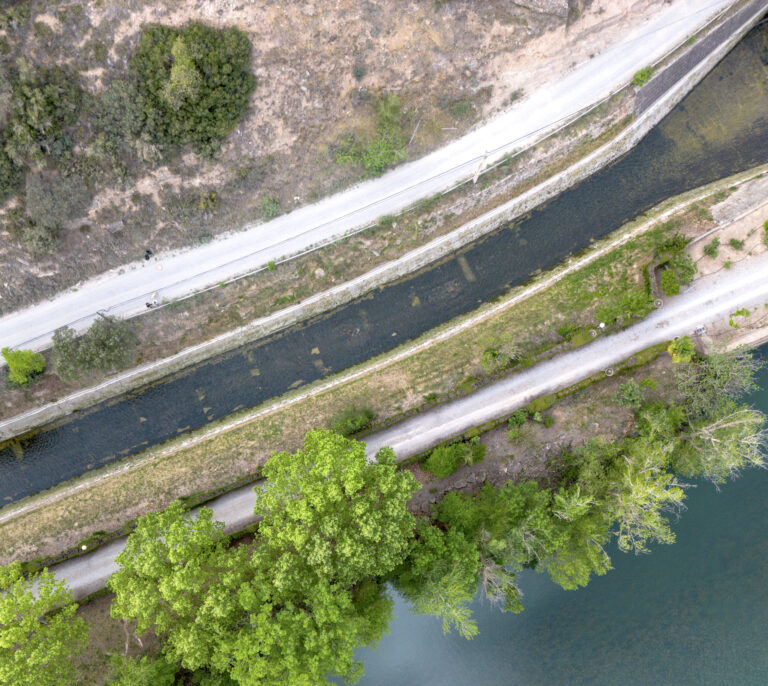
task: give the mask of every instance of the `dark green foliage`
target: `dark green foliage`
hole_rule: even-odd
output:
[[[683,251],[688,243],[688,239],[682,234],[676,233],[670,236],[665,236],[663,231],[655,241],[654,249],[656,257],[670,257]],[[665,225],[661,229],[674,228],[674,224],[669,227]]]
[[[734,249],[737,250],[742,250],[744,247],[744,240],[739,240],[735,238],[731,238],[729,241],[729,246]]]
[[[131,145],[141,132],[144,121],[144,100],[133,78],[128,77],[113,82],[104,90],[98,93],[91,104],[92,110],[92,120],[96,129],[107,137],[111,142],[123,146]]]
[[[250,70],[252,48],[246,34],[232,26],[221,31],[197,22],[180,28],[153,24],[144,26],[139,44],[130,62],[138,77],[138,87],[144,98],[145,131],[158,143],[169,146],[190,144],[195,150],[208,154],[215,152],[223,139],[237,124],[243,116],[256,81]]]
[[[329,428],[333,431],[343,436],[350,436],[363,430],[369,427],[375,418],[373,411],[368,408],[362,408],[350,407],[337,415],[331,422]]]
[[[679,295],[680,291],[680,284],[675,272],[670,269],[667,269],[662,272],[660,280],[660,286],[664,295],[669,296]]]
[[[92,370],[106,371],[123,368],[131,362],[133,357],[132,350],[136,342],[136,337],[128,322],[114,318],[100,315],[83,335],[77,337],[73,330],[65,327],[57,330],[53,337],[53,360],[56,374],[64,380],[71,380],[78,377],[81,373]]]
[[[525,423],[528,417],[528,413],[526,409],[522,408],[517,410],[509,417],[508,422],[508,427],[511,429],[519,428],[521,426]]]
[[[8,378],[11,383],[16,386],[23,386],[29,384],[42,374],[46,366],[46,362],[43,355],[31,350],[12,350],[7,347],[3,347],[1,353],[8,366]]]
[[[19,62],[19,69],[12,88],[13,96],[5,148],[7,153],[19,167],[29,161],[41,162],[44,155],[60,158],[69,154],[73,142],[66,131],[77,119],[80,108],[82,93],[75,77],[59,66],[36,69],[25,62]]]
[[[0,138],[0,201],[18,192],[23,178],[22,168],[15,163],[12,160],[5,151],[4,146],[4,142]]]
[[[423,468],[438,478],[444,478],[453,474],[460,465],[470,465],[482,461],[486,452],[486,446],[481,444],[463,443],[456,443],[449,445],[441,445],[433,450],[423,464]]]
[[[717,257],[719,252],[720,241],[719,237],[714,237],[709,243],[705,245],[704,250],[704,254],[713,259]]]
[[[640,386],[633,380],[629,380],[621,385],[619,390],[613,396],[614,401],[621,407],[633,410],[639,409],[642,405],[644,401],[644,393]]]
[[[65,176],[54,174],[44,176],[37,173],[31,173],[27,175],[26,186],[26,211],[28,216],[34,224],[54,233],[70,220],[83,215],[87,210],[91,200],[91,193],[82,178],[76,175]]]
[[[543,419],[543,423],[545,427],[549,428],[553,426],[555,422],[554,416],[550,414],[546,415],[545,415]]]

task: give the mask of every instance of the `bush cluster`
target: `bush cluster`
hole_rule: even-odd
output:
[[[132,360],[132,350],[137,340],[128,322],[111,317],[101,315],[84,334],[78,337],[71,328],[64,327],[57,330],[53,338],[53,360],[56,374],[65,381],[77,378],[81,373],[92,370],[106,371],[126,367]]]
[[[246,34],[233,27],[220,30],[196,22],[179,28],[153,24],[144,27],[137,49],[131,59],[131,64],[137,75],[139,90],[144,99],[143,110],[146,132],[157,142],[165,146],[190,145],[197,151],[212,154],[219,146],[222,140],[241,120],[257,81],[250,71],[252,47]]]
[[[368,408],[362,408],[350,407],[338,414],[331,422],[329,428],[333,431],[343,436],[350,436],[363,430],[369,427],[375,418],[375,413]]]
[[[458,443],[450,445],[442,445],[433,450],[423,464],[424,469],[438,478],[444,478],[452,474],[462,465],[470,465],[482,461],[486,452],[486,446],[478,443]]]

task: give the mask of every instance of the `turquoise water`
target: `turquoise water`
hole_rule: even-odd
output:
[[[473,605],[481,635],[469,642],[455,634],[443,635],[437,618],[411,616],[405,603],[397,600],[390,634],[381,641],[378,650],[360,650],[366,673],[360,686],[762,686],[768,683],[768,470],[747,470],[740,479],[723,485],[719,493],[710,485],[701,483],[689,490],[686,509],[674,526],[678,542],[669,546],[656,546],[650,555],[638,556],[612,552],[614,570],[577,591],[563,591],[544,576],[531,571],[520,575],[526,610],[518,615],[503,613],[478,600]],[[768,413],[768,371],[761,374],[762,391],[752,397],[753,404]]]

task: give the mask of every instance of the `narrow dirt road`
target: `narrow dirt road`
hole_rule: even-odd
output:
[[[99,312],[129,317],[145,310],[147,301],[177,298],[249,272],[285,256],[295,254],[397,212],[473,176],[481,164],[489,164],[513,149],[519,149],[540,139],[563,122],[628,83],[637,70],[659,59],[706,23],[715,13],[732,4],[734,0],[677,0],[656,15],[559,80],[542,87],[508,111],[456,141],[420,159],[404,165],[382,176],[270,221],[192,249],[157,256],[150,262],[140,261],[106,273],[54,298],[0,318],[0,346],[41,349],[49,344],[54,330],[68,324],[79,330],[87,328]]]
[[[693,286],[639,323],[627,329],[530,368],[453,402],[444,404],[365,438],[367,453],[371,458],[381,446],[391,446],[401,460],[422,452],[439,442],[492,419],[509,414],[535,398],[561,389],[618,364],[640,350],[680,335],[691,334],[698,325],[710,325],[742,307],[763,306],[768,302],[768,252],[733,267],[700,279]],[[76,598],[81,598],[103,587],[108,577],[118,569],[113,560],[123,547],[124,539],[119,539],[93,552],[57,565],[51,570],[70,585]],[[224,522],[228,531],[238,531],[254,521],[252,512],[255,501],[253,487],[246,486],[219,497],[208,505],[214,512],[214,518]]]

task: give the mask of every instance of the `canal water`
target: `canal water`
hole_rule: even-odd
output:
[[[765,686],[768,682],[768,578],[768,470],[748,470],[738,480],[724,484],[719,493],[710,484],[698,483],[688,491],[687,509],[673,526],[678,541],[668,546],[654,546],[651,554],[638,556],[612,551],[613,570],[578,591],[563,591],[542,574],[527,570],[519,577],[526,609],[519,615],[494,610],[478,598],[473,607],[480,634],[470,642],[455,634],[443,635],[437,618],[411,615],[405,603],[398,597],[389,633],[377,648],[358,651],[366,672],[358,686]],[[751,397],[752,404],[768,414],[768,369],[761,373],[761,391]],[[768,345],[761,354],[768,357]]]
[[[249,407],[386,351],[505,292],[511,286],[523,283],[539,270],[549,269],[664,199],[768,161],[768,70],[764,64],[765,28],[751,32],[696,89],[628,155],[533,212],[432,266],[338,309],[217,358],[120,399],[103,403],[0,449],[0,504],[8,503],[198,427],[241,408]]]

